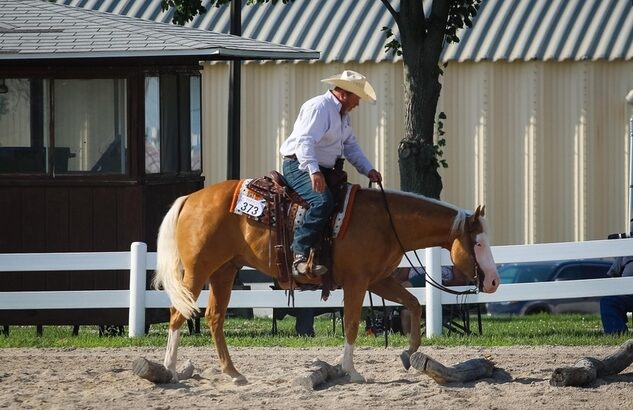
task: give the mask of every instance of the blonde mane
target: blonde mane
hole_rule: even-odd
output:
[[[386,193],[392,193],[397,195],[406,196],[422,200],[455,210],[456,214],[454,218],[450,233],[451,237],[463,234],[466,220],[469,214],[467,210],[458,207],[450,203],[432,198],[419,194],[409,192],[393,190],[385,190]],[[487,226],[481,217],[484,231],[487,231]]]

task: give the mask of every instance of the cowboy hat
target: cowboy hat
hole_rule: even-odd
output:
[[[351,70],[346,70],[341,73],[320,81],[333,85],[356,95],[362,99],[371,102],[373,105],[376,101],[376,94],[371,84],[367,81],[366,77],[361,74]]]

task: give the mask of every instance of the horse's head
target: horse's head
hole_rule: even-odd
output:
[[[454,230],[454,239],[451,246],[450,252],[454,265],[477,285],[479,289],[487,293],[494,293],[498,287],[500,282],[495,263],[491,251],[487,235],[487,227],[484,217],[485,207],[478,207],[474,214],[465,217]]]

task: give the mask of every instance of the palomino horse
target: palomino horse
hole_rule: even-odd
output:
[[[341,365],[352,381],[365,381],[355,369],[353,362],[353,347],[357,336],[363,301],[367,290],[387,299],[406,306],[412,317],[407,354],[415,353],[420,345],[420,327],[421,307],[416,297],[406,290],[391,274],[401,261],[404,251],[440,246],[449,250],[455,266],[486,292],[495,292],[500,282],[488,243],[483,208],[471,214],[446,203],[407,193],[389,191],[384,194],[379,190],[361,189],[357,194],[345,237],[334,241],[333,281],[344,291],[344,314],[345,342]],[[235,190],[240,181],[228,180],[177,199],[166,215],[159,229],[157,251],[158,257],[154,287],[164,287],[172,302],[166,354],[164,364],[176,378],[177,350],[182,323],[198,311],[196,300],[207,281],[211,288],[205,315],[212,333],[222,370],[237,384],[246,383],[246,379],[235,368],[228,351],[224,335],[224,321],[236,273],[242,266],[250,266],[273,277],[277,275],[275,263],[270,260],[269,243],[272,233],[267,226],[243,216],[229,212]],[[385,198],[391,214],[386,211]]]

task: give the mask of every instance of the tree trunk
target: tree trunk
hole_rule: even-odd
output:
[[[401,12],[397,21],[400,32],[403,55],[405,122],[405,134],[399,148],[399,160],[402,190],[420,193],[433,198],[439,198],[443,186],[438,172],[439,162],[434,150],[434,129],[437,106],[441,89],[439,79],[440,71],[438,63],[443,46],[444,32],[448,15],[448,7],[445,1],[434,2],[431,18],[425,19],[421,0],[403,0],[401,4]]]

